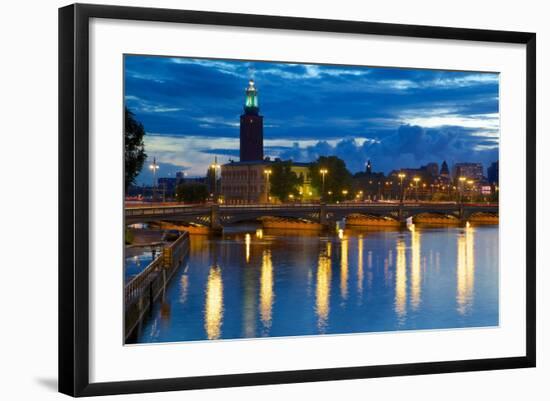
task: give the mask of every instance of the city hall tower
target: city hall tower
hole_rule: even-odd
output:
[[[240,162],[259,161],[263,161],[263,116],[259,115],[258,96],[257,90],[252,79],[251,79],[246,90],[246,96],[244,108],[244,112],[240,118]]]

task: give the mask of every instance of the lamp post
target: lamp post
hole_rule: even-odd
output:
[[[415,183],[415,195],[416,201],[417,203],[419,199],[418,196],[418,184],[420,180],[420,178],[418,177],[414,177],[413,180]]]
[[[328,170],[324,168],[322,168],[320,169],[320,173],[322,176],[322,189],[321,198],[324,202],[325,200],[325,177],[328,172]]]
[[[400,180],[400,201],[402,204],[404,199],[403,184],[403,179],[407,176],[403,173],[399,173],[398,176]]]
[[[213,174],[213,179],[214,183],[213,188],[213,192],[214,202],[216,203],[218,202],[217,177],[217,169],[220,169],[221,167],[217,162],[217,158],[216,158],[214,163],[210,165],[211,170],[212,168]]]
[[[459,192],[460,194],[459,203],[463,203],[463,198],[464,182],[466,181],[466,177],[462,176],[460,177],[459,178]]]
[[[270,175],[272,174],[272,170],[270,169],[266,169],[265,168],[264,173],[266,176],[266,194],[267,192],[266,199],[266,203],[270,203]]]
[[[153,204],[155,200],[156,184],[156,175],[157,171],[159,168],[159,166],[156,161],[156,157],[154,157],[153,163],[149,166],[150,170],[152,170],[153,175],[152,190],[152,202]]]

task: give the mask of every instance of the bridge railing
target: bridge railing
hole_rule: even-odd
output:
[[[337,204],[333,203],[324,205],[328,209],[370,209],[401,208],[408,209],[412,208],[427,209],[444,209],[464,207],[465,208],[498,208],[498,204],[461,204],[449,202],[440,203],[432,202],[407,202],[403,203],[395,202],[385,202],[375,203],[367,202],[363,203],[347,202]],[[181,205],[179,206],[164,206],[152,207],[130,208],[125,209],[125,217],[144,217],[167,216],[179,214],[209,214],[214,205]],[[287,204],[265,204],[219,205],[218,206],[220,212],[227,211],[244,210],[249,211],[254,210],[269,211],[288,210],[320,208],[320,203],[289,203]]]
[[[168,246],[164,247],[159,256],[155,259],[140,273],[127,283],[124,289],[125,313],[125,338],[127,339],[140,323],[146,312],[160,295],[165,291],[168,283],[189,252],[189,232],[183,232],[177,239]]]
[[[131,281],[127,283],[124,289],[124,296],[126,304],[130,303],[132,299],[138,298],[143,290],[152,279],[152,277],[158,273],[162,269],[163,265],[162,253],[161,253],[142,271],[131,280]]]

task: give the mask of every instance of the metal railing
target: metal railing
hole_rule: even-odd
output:
[[[397,202],[393,203],[386,202],[382,203],[351,203],[327,204],[324,206],[328,209],[360,209],[397,208],[401,207],[406,208],[446,209],[453,208],[457,209],[461,207],[474,208],[498,208],[498,204],[465,204],[449,203],[409,202],[401,203]],[[135,208],[129,208],[125,210],[126,217],[149,216],[163,216],[179,214],[202,214],[211,212],[212,205],[204,206],[183,205],[181,206],[167,206]],[[266,211],[275,210],[292,210],[318,208],[322,205],[318,203],[293,203],[289,204],[257,204],[235,205],[218,205],[220,213],[226,210],[262,210]]]
[[[142,295],[144,289],[153,281],[155,276],[161,271],[163,265],[162,252],[158,257],[153,260],[144,270],[137,275],[129,282],[125,286],[124,291],[124,295],[126,306],[134,299],[140,298],[138,297]]]
[[[168,283],[189,252],[189,232],[183,232],[176,240],[169,245],[163,248],[159,256],[152,261],[146,268],[125,285],[124,290],[125,314],[125,338],[127,339],[130,335],[140,323],[145,313],[155,301],[166,289]]]

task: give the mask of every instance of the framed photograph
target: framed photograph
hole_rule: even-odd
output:
[[[535,366],[535,33],[530,33],[224,13],[75,4],[59,9],[59,391],[74,396],[84,396],[531,367]]]

